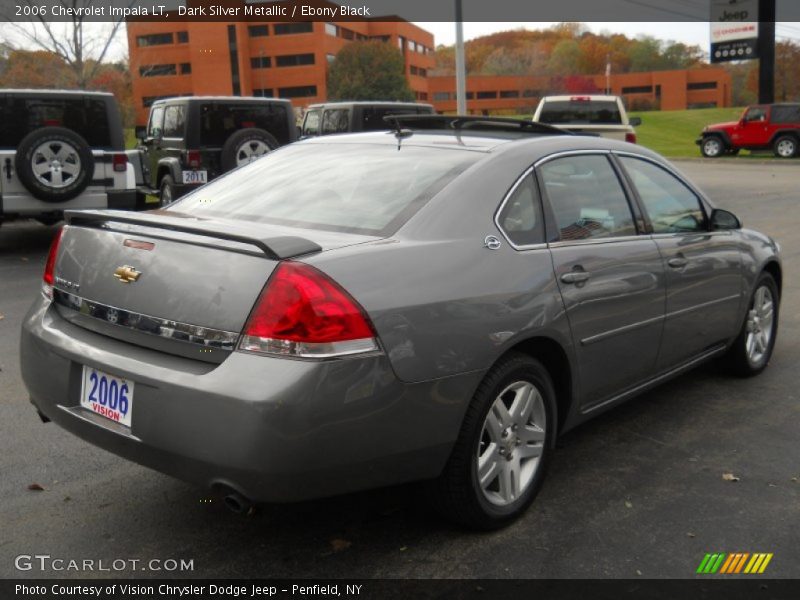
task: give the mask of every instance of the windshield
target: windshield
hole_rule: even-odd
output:
[[[574,123],[595,124],[622,124],[622,119],[617,102],[613,101],[590,101],[573,100],[569,101],[553,101],[545,103],[539,117],[539,122],[549,124],[570,124]]]
[[[482,153],[452,149],[376,144],[312,144],[300,143],[285,147],[204,186],[168,208],[200,217],[215,217],[307,228],[385,236],[390,235],[406,222],[419,208],[459,174],[482,157]]]

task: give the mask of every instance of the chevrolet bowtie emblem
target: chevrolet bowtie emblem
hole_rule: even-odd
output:
[[[123,283],[129,283],[137,281],[141,274],[134,267],[125,265],[117,268],[114,273],[114,277],[121,281]]]

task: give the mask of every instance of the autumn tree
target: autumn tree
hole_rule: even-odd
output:
[[[412,101],[414,97],[405,76],[405,67],[403,55],[394,45],[379,41],[359,41],[345,46],[337,55],[328,72],[328,97],[332,100],[375,100]]]

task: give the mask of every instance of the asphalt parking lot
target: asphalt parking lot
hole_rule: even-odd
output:
[[[118,458],[86,443],[51,424],[42,425],[29,403],[19,373],[17,344],[20,323],[40,284],[41,272],[52,230],[31,222],[0,227],[0,544],[0,577],[78,577],[89,573],[15,570],[14,559],[19,554],[45,554],[66,559],[193,559],[194,571],[187,573],[142,572],[94,573],[99,577],[126,576],[427,578],[432,577],[691,578],[706,552],[774,552],[768,571],[772,577],[800,578],[800,377],[797,366],[800,361],[800,164],[733,160],[708,163],[689,161],[676,164],[707,191],[718,206],[734,211],[746,224],[778,238],[783,250],[785,284],[778,341],[772,363],[762,376],[748,380],[731,379],[712,364],[624,405],[563,436],[542,493],[525,516],[509,528],[485,535],[456,530],[427,512],[410,486],[294,505],[265,507],[249,518],[233,515],[204,491]],[[723,473],[732,473],[739,481],[723,481]],[[43,491],[27,489],[37,483]]]

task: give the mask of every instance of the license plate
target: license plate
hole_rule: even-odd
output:
[[[134,382],[111,375],[96,369],[84,366],[81,396],[81,406],[93,412],[130,428],[131,421],[134,387]]]
[[[207,170],[198,170],[196,171],[182,171],[183,184],[203,184],[207,183]]]

